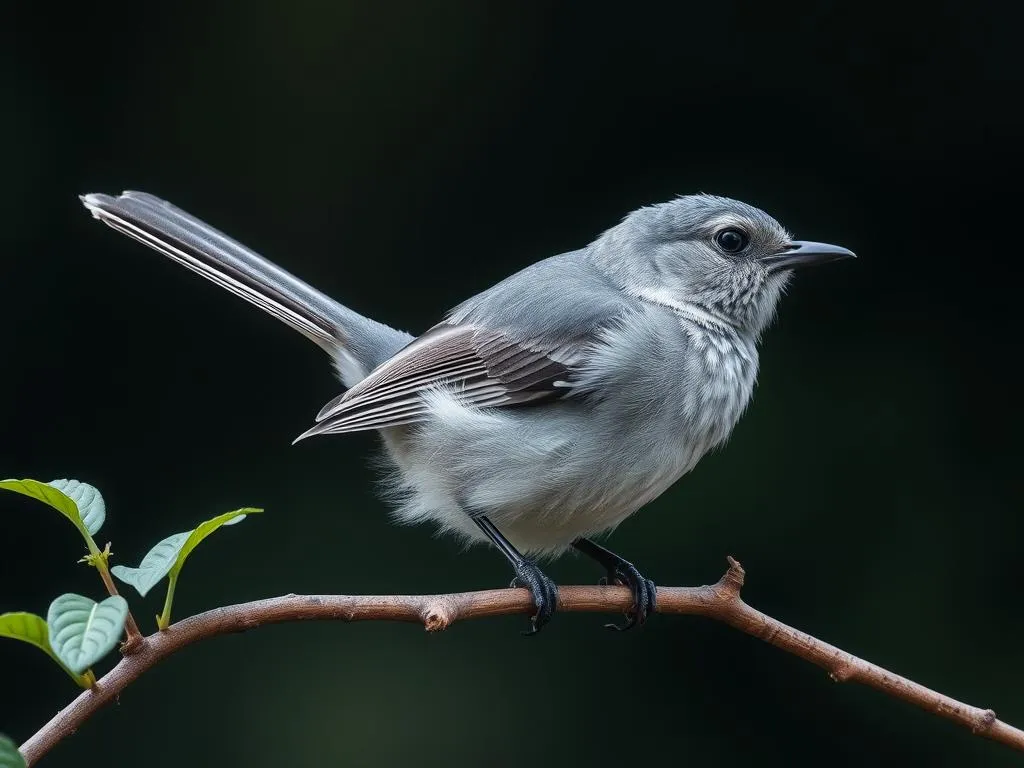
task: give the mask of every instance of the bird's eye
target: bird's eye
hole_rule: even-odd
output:
[[[745,233],[738,229],[732,228],[721,230],[716,234],[714,238],[716,244],[724,251],[728,253],[737,253],[743,250],[748,245],[749,239]]]

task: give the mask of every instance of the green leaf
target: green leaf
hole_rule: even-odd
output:
[[[5,637],[23,641],[35,646],[49,655],[53,656],[53,652],[49,642],[49,635],[46,621],[40,616],[26,612],[12,612],[0,614],[0,637]]]
[[[27,764],[14,742],[9,738],[0,733],[0,768],[27,768]]]
[[[162,540],[147,553],[137,568],[119,565],[111,568],[111,572],[120,580],[132,586],[144,597],[159,581],[165,577],[174,565],[182,547],[193,532],[187,531],[174,534]]]
[[[133,584],[139,589],[138,580],[147,591],[166,574],[169,578],[167,591],[162,612],[157,617],[157,625],[160,630],[166,629],[170,623],[174,597],[179,575],[188,556],[206,537],[222,526],[236,524],[252,513],[261,513],[263,509],[251,508],[243,508],[214,517],[202,523],[193,530],[183,534],[177,534],[162,541],[149,552],[138,569],[119,569],[118,577]],[[142,571],[151,557],[153,567],[151,571]],[[168,561],[172,561],[168,567]]]
[[[51,481],[47,484],[60,491],[75,503],[87,530],[91,535],[95,535],[100,529],[105,521],[105,503],[98,489],[88,484],[72,479],[58,479]]]
[[[115,647],[123,632],[128,609],[128,603],[121,596],[111,596],[99,603],[80,595],[69,593],[60,596],[51,603],[47,616],[51,645],[56,655],[76,674],[81,674],[94,663],[104,657]]]
[[[207,537],[222,526],[234,524],[241,521],[247,514],[262,513],[263,509],[251,508],[244,508],[223,514],[202,523],[193,530],[182,545],[174,563],[168,572],[172,578],[176,578],[180,572],[189,554]]]
[[[49,631],[46,621],[40,616],[26,612],[13,612],[0,615],[0,636],[22,641],[37,647],[45,653],[74,679],[77,684],[83,687],[89,687],[87,682],[83,677],[72,672],[56,654],[49,641]]]
[[[99,491],[92,486],[73,480],[60,479],[45,483],[30,479],[9,479],[0,481],[0,489],[6,489],[39,500],[60,512],[67,518],[90,540],[92,535],[99,530],[105,519],[105,505]]]

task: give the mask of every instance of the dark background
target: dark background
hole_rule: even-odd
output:
[[[921,682],[1024,726],[1020,537],[1019,218],[1021,58],[1016,24],[986,4],[692,3],[639,4],[355,3],[30,4],[22,0],[7,13],[3,90],[0,477],[79,477],[104,491],[116,562],[135,564],[156,540],[228,509],[258,504],[268,513],[215,535],[190,558],[179,588],[176,615],[285,592],[437,592],[502,586],[510,576],[500,556],[431,537],[431,530],[392,527],[374,487],[372,434],[289,443],[339,389],[320,351],[269,317],[89,218],[76,195],[133,188],[154,192],[201,216],[353,307],[416,333],[460,300],[534,260],[582,245],[633,208],[697,190],[733,196],[767,209],[800,237],[846,244],[860,259],[798,276],[765,343],[755,401],[729,443],[609,540],[663,585],[713,582],[732,553],[748,568],[747,600],[772,615]],[[716,765],[1011,765],[1012,751],[871,690],[832,684],[820,669],[702,618],[656,616],[645,629],[622,635],[601,631],[602,615],[559,615],[537,639],[522,639],[523,616],[464,623],[433,637],[414,625],[318,623],[275,626],[194,645],[147,674],[46,758],[44,765],[551,765],[609,763]],[[104,595],[71,527],[44,506],[3,494],[1,609],[41,612],[62,591]],[[22,742],[77,693],[60,671],[31,647],[3,642],[0,729]],[[595,582],[593,565],[567,556],[548,569],[562,583]],[[147,632],[163,598],[161,588],[131,606]]]

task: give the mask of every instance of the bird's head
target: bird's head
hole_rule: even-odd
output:
[[[692,308],[757,336],[773,320],[777,303],[794,269],[854,257],[852,252],[839,246],[794,239],[774,218],[757,208],[735,200],[703,194],[679,197],[669,202],[642,208],[628,215],[620,224],[605,232],[591,247],[592,258],[630,294],[671,306]]]

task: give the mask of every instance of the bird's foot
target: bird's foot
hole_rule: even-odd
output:
[[[656,599],[656,586],[653,581],[643,576],[633,564],[621,559],[616,563],[608,568],[608,576],[601,582],[605,584],[614,584],[629,587],[633,594],[634,602],[632,609],[627,615],[627,621],[621,625],[610,623],[605,625],[606,628],[624,632],[638,624],[644,624],[651,613],[655,611]]]
[[[529,590],[536,608],[536,612],[531,618],[531,629],[522,634],[529,636],[536,634],[550,619],[557,606],[558,600],[558,589],[556,584],[532,561],[525,559],[514,565],[515,577],[512,582],[512,587],[522,587]]]

